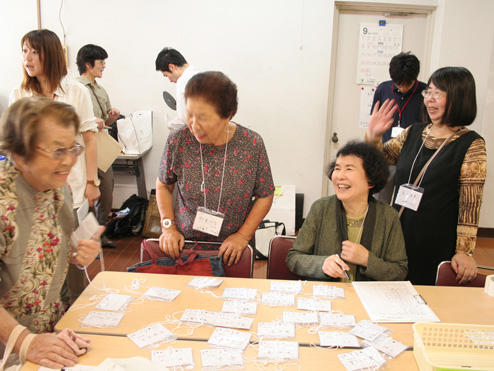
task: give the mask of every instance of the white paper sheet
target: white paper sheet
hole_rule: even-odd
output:
[[[440,322],[440,320],[423,299],[409,281],[399,281],[385,282],[378,281],[374,282],[354,282],[352,283],[371,320],[375,322],[395,322],[399,323],[428,322]]]

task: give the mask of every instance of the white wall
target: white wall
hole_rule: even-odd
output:
[[[239,86],[239,110],[234,120],[259,132],[266,142],[276,184],[295,184],[297,192],[305,193],[305,215],[313,202],[320,197],[323,173],[324,143],[327,111],[334,0],[184,0],[180,1],[162,0],[129,1],[121,0],[65,0],[61,12],[69,52],[70,76],[76,77],[75,54],[83,44],[94,43],[103,46],[109,53],[107,68],[101,82],[109,93],[113,104],[127,114],[139,109],[148,109],[154,112],[154,147],[144,159],[147,189],[153,188],[163,145],[168,133],[164,123],[164,114],[173,115],[161,98],[163,89],[175,94],[175,87],[154,68],[155,57],[163,46],[171,46],[182,52],[189,62],[204,70],[222,70]],[[494,3],[490,0],[420,0],[422,4],[438,3],[431,59],[431,71],[443,65],[464,65],[472,71],[478,84],[479,115],[474,127],[489,140],[494,139],[494,131],[487,125],[493,113],[492,102],[493,91],[488,84],[493,68],[493,23],[488,17],[494,13]],[[19,41],[26,32],[36,28],[36,0],[1,0],[0,8],[0,112],[5,109],[11,89],[22,80]],[[63,39],[63,33],[58,17],[61,0],[41,0],[42,27],[52,29]],[[485,190],[481,227],[494,227],[494,212],[485,207],[493,201],[488,191],[492,180],[490,176]],[[417,4],[417,1],[387,1],[391,4]],[[364,4],[371,1],[351,1]]]

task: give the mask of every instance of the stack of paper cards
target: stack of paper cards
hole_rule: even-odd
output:
[[[195,277],[188,283],[187,287],[192,287],[197,289],[210,288],[214,288],[219,286],[223,281],[223,280],[217,278],[209,277]]]
[[[359,350],[347,353],[339,354],[338,357],[348,371],[374,370],[378,370],[386,361],[376,349],[372,347],[369,347],[362,350]]]
[[[246,301],[253,301],[256,297],[257,293],[257,289],[243,288],[225,288],[223,292],[222,298],[225,299],[234,299]]]
[[[261,340],[259,344],[258,358],[266,359],[283,360],[299,360],[299,343],[291,341],[265,340]]]
[[[186,309],[183,314],[180,320],[181,322],[197,323],[203,325],[208,325],[213,326],[215,322],[219,312],[215,312],[197,309]]]
[[[78,246],[78,240],[88,240],[92,238],[96,233],[99,227],[99,224],[96,218],[92,212],[87,213],[88,207],[87,201],[83,206],[80,207],[78,213],[79,227],[72,233],[71,238],[72,245],[76,247]]]
[[[233,300],[224,302],[221,311],[223,312],[234,313],[244,315],[255,315],[257,311],[257,303],[253,302]]]
[[[339,328],[343,328],[352,327],[356,325],[356,320],[354,315],[339,314],[335,314],[324,312],[319,313],[320,323],[321,326]]]
[[[334,299],[339,298],[345,298],[345,295],[344,290],[345,289],[334,286],[320,285],[314,285],[313,288],[313,295],[317,297],[324,298]]]
[[[155,286],[150,288],[143,294],[143,298],[154,301],[161,301],[170,302],[174,300],[182,291],[179,290],[169,289]]]
[[[219,347],[232,348],[236,349],[243,350],[247,347],[251,338],[251,333],[236,330],[227,328],[216,328],[213,333],[208,340],[208,344]]]
[[[192,348],[183,348],[179,349],[170,347],[170,348],[163,350],[153,350],[151,353],[151,360],[154,362],[163,364],[166,367],[175,368],[175,367],[179,368],[194,369],[193,355]]]
[[[295,326],[293,323],[273,322],[258,322],[258,329],[257,333],[260,338],[291,338],[295,337]]]
[[[343,347],[359,348],[360,346],[357,337],[348,333],[335,331],[330,332],[326,331],[319,331],[318,333],[320,341],[320,346],[334,347],[345,348]]]
[[[319,319],[317,313],[315,312],[283,312],[282,320],[284,323],[305,324],[314,324],[319,323]]]
[[[126,295],[114,294],[107,294],[95,308],[97,309],[113,311],[124,311],[132,300],[134,300],[134,297]]]
[[[121,312],[110,312],[90,311],[86,316],[81,324],[82,327],[110,328],[116,328],[119,324],[123,317],[124,317],[125,313]]]
[[[177,338],[173,333],[161,324],[154,324],[135,332],[127,335],[127,337],[135,343],[139,348],[173,340]]]
[[[308,298],[300,297],[297,302],[297,308],[299,309],[313,311],[320,311],[331,312],[332,310],[331,301],[325,300],[321,300],[312,298]]]
[[[241,316],[234,313],[220,312],[217,317],[214,323],[215,326],[221,327],[236,328],[249,330],[251,327],[254,319],[250,318]]]
[[[275,291],[280,292],[297,294],[301,292],[302,292],[302,282],[300,281],[272,281],[270,285],[270,287],[271,291]]]
[[[389,330],[388,328],[378,325],[370,321],[366,320],[361,320],[363,321],[358,322],[354,328],[350,330],[350,333],[354,335],[370,341],[373,341],[379,337],[379,336],[388,334]]]
[[[379,336],[373,341],[364,340],[363,343],[369,345],[386,354],[394,358],[404,351],[409,347],[395,340],[388,336]]]
[[[180,321],[184,322],[193,323],[204,325],[235,328],[246,329],[250,329],[252,325],[253,319],[251,318],[241,316],[234,313],[224,312],[215,312],[202,310],[192,309],[186,309],[181,317]]]
[[[201,349],[201,360],[203,369],[212,369],[216,370],[224,367],[232,369],[242,369],[245,367],[243,358],[242,351],[233,349]]]
[[[295,303],[295,294],[286,294],[279,292],[265,292],[262,296],[262,304],[272,306],[293,306]]]

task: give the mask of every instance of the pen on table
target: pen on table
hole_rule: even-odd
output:
[[[348,270],[346,270],[342,268],[347,279],[350,280],[351,280],[351,279],[347,271]],[[337,257],[341,259],[339,255],[340,254],[336,254]]]

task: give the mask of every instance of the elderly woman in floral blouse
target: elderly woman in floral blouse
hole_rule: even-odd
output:
[[[3,356],[0,365],[6,367],[28,360],[51,368],[74,366],[78,361],[78,356],[85,353],[91,341],[67,329],[56,335],[50,333],[61,316],[60,289],[66,275],[69,262],[83,266],[90,264],[99,252],[100,244],[96,241],[105,228],[101,227],[92,240],[80,240],[77,247],[71,247],[69,240],[74,224],[71,193],[66,183],[69,172],[84,148],[75,141],[79,126],[79,119],[72,106],[45,98],[23,98],[13,104],[3,115],[0,121],[0,153],[8,157],[0,163],[0,352]]]

